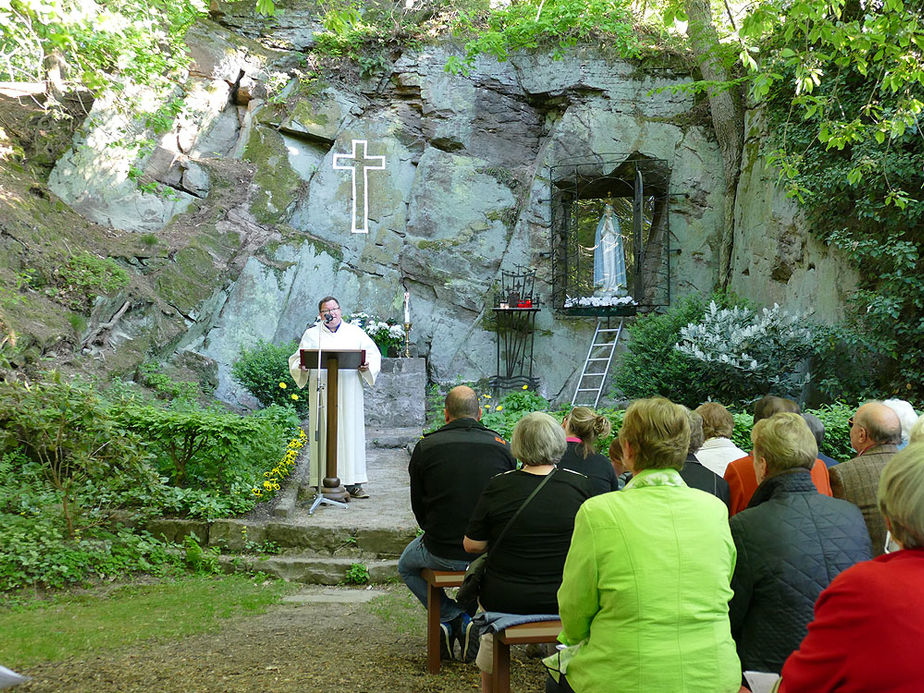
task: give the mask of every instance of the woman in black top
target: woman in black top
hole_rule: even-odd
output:
[[[558,422],[546,413],[534,412],[524,417],[516,424],[511,441],[512,454],[523,464],[523,468],[494,476],[482,494],[471,517],[463,542],[464,549],[471,553],[480,553],[488,549],[523,503],[548,474],[553,475],[510,526],[496,550],[492,548],[481,587],[479,602],[485,610],[523,614],[557,614],[557,593],[578,507],[594,493],[594,486],[585,475],[568,470],[556,470],[556,464],[566,449],[565,434]],[[493,641],[489,635],[483,635],[476,662],[481,669],[483,690],[491,690],[491,664]]]
[[[595,443],[598,439],[607,436],[611,430],[611,424],[607,418],[597,414],[589,408],[580,406],[574,408],[565,418],[563,425],[567,438],[567,449],[557,466],[579,472],[589,477],[595,488],[595,494],[619,490],[618,477],[609,458],[596,452]]]

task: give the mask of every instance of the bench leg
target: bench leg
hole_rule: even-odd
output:
[[[440,655],[439,638],[441,637],[440,628],[440,599],[439,588],[432,584],[428,584],[427,619],[427,662],[429,674],[437,674],[440,670]]]
[[[499,633],[495,633],[493,647],[493,689],[494,693],[509,693],[510,689],[510,645],[500,641]]]

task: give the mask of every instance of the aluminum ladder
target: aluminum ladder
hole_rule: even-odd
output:
[[[608,319],[598,318],[595,331],[588,350],[583,369],[574,394],[571,401],[572,406],[578,405],[596,408],[599,402],[623,327],[623,318],[616,328],[610,328]],[[611,337],[613,341],[606,341]]]

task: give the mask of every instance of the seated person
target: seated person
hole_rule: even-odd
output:
[[[580,406],[574,408],[565,418],[562,425],[566,434],[568,448],[558,464],[559,469],[569,469],[586,475],[594,485],[597,493],[602,493],[619,490],[617,475],[610,461],[607,457],[596,452],[594,445],[598,438],[607,436],[612,428],[608,418],[596,414],[587,407]]]
[[[755,475],[753,459],[752,455],[746,455],[729,464],[723,476],[729,484],[731,501],[731,516],[746,508],[758,484]],[[790,399],[772,396],[765,396],[756,402],[754,408],[754,424],[777,413],[783,412],[800,413],[799,406]],[[817,459],[811,470],[811,477],[819,493],[828,496],[833,495],[826,464]]]
[[[834,579],[815,604],[814,617],[798,650],[789,657],[782,670],[781,693],[814,692],[865,693],[869,691],[920,691],[924,677],[920,646],[924,639],[924,529],[924,443],[912,443],[889,460],[881,474],[878,487],[878,505],[898,550],[848,568]]]
[[[622,490],[632,478],[632,472],[626,469],[622,461],[622,447],[617,436],[613,438],[608,449],[608,456],[613,467],[617,475],[618,483],[618,490]]]
[[[824,423],[816,416],[810,413],[804,412],[801,415],[813,434],[818,448],[818,458],[829,468],[839,463],[838,461],[825,454],[820,450],[824,439],[825,431]]]
[[[836,575],[856,563],[871,558],[871,545],[862,514],[852,503],[820,495],[811,480],[809,470],[816,460],[817,450],[814,437],[802,417],[793,413],[780,413],[756,423],[752,432],[753,452],[759,485],[748,508],[731,518],[730,529],[739,555],[731,585],[735,594],[729,605],[732,632],[743,669],[777,673],[805,635],[816,598]]]
[[[706,691],[713,693],[738,693],[742,676],[728,620],[729,585],[735,562],[735,550],[728,527],[727,508],[718,498],[686,486],[679,474],[689,447],[689,419],[683,408],[663,398],[637,400],[628,409],[619,435],[625,465],[635,473],[623,491],[599,495],[586,501],[579,510],[558,599],[562,628],[559,641],[573,648],[565,676],[547,679],[547,691],[576,691],[586,693],[615,690],[631,692]]]
[[[690,441],[685,462],[679,473],[688,486],[708,492],[721,500],[729,507],[730,503],[728,483],[721,477],[703,466],[695,456],[696,451],[701,447],[704,441],[703,422],[701,415],[684,407],[688,415],[691,430]]]
[[[582,503],[595,494],[594,486],[585,475],[565,469],[555,470],[567,446],[564,430],[556,420],[546,413],[534,412],[523,417],[515,426],[511,441],[512,454],[523,464],[522,469],[500,474],[489,481],[474,510],[463,540],[465,550],[474,554],[490,550],[478,600],[484,610],[518,614],[553,614],[557,612],[556,593],[560,585],[564,561],[570,545],[575,515]],[[481,642],[476,661],[482,672],[482,687],[486,692],[492,690],[493,635],[481,635]],[[552,474],[548,482],[515,519],[496,548],[492,545],[507,524],[546,476]]]
[[[747,454],[735,445],[731,439],[734,429],[734,420],[730,412],[722,405],[716,402],[706,402],[695,410],[703,419],[704,442],[696,454],[696,458],[703,466],[721,476],[730,462]]]

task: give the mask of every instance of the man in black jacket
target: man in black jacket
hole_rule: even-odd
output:
[[[403,581],[425,607],[427,603],[427,583],[420,575],[420,569],[449,570],[464,570],[475,557],[462,549],[464,532],[476,503],[487,483],[494,475],[515,469],[515,461],[505,441],[495,432],[480,424],[481,409],[477,396],[471,388],[458,385],[447,394],[444,413],[446,425],[427,435],[414,447],[409,466],[411,505],[419,526],[424,531],[406,547],[399,560],[398,569]],[[452,659],[454,642],[459,641],[461,660],[472,661],[477,653],[478,637],[467,613],[443,592],[440,605],[441,633],[441,658]]]
[[[848,502],[821,495],[812,482],[810,471],[818,453],[815,439],[804,420],[795,413],[779,413],[758,422],[752,430],[754,467],[759,485],[746,508],[730,519],[731,532],[737,549],[737,562],[731,585],[735,594],[729,604],[731,628],[743,669],[779,673],[785,660],[800,644],[812,619],[814,605],[819,595],[839,573],[856,563],[871,558],[871,545],[862,514],[857,507]]]

